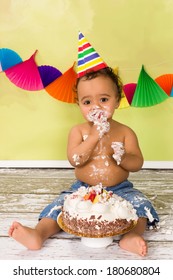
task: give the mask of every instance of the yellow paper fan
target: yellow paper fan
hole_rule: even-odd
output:
[[[130,106],[126,97],[124,93],[125,92],[122,92],[122,96],[119,107],[117,108],[120,109],[126,108]]]
[[[116,68],[113,68],[114,73],[117,75],[118,75],[118,67],[114,67]]]

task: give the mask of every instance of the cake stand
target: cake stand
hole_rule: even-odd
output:
[[[81,233],[73,231],[66,226],[63,222],[62,218],[62,214],[60,213],[57,219],[58,224],[61,229],[66,232],[73,235],[81,237],[81,241],[85,246],[93,248],[101,248],[106,247],[112,243],[113,241],[113,237],[117,235],[121,235],[131,230],[135,226],[137,222],[136,221],[132,221],[132,223],[126,228],[118,232],[117,231],[110,234],[100,235],[90,235],[85,233]]]
[[[113,235],[111,238],[111,236],[109,237],[100,237],[96,238],[92,237],[81,237],[81,240],[82,244],[83,244],[88,247],[93,248],[101,248],[106,247],[112,243],[113,241]]]

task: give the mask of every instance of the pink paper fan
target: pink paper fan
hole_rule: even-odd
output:
[[[135,83],[131,83],[127,84],[123,86],[123,90],[127,99],[129,104],[131,104],[134,94],[134,93],[136,89],[137,84]]]
[[[38,69],[38,68],[35,62],[35,57],[37,50],[29,59],[14,66],[6,70],[5,73],[9,80],[17,86],[23,89],[31,91],[35,91],[40,90],[44,88]]]

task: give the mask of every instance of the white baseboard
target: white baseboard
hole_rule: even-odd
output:
[[[67,160],[0,160],[0,168],[73,168]],[[173,169],[173,161],[145,161],[143,167],[143,169]]]
[[[144,161],[144,165],[143,165],[142,169],[173,169],[173,161]]]
[[[72,168],[72,167],[68,161],[66,160],[0,160],[0,168],[36,168]]]

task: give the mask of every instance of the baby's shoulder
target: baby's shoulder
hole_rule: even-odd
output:
[[[86,124],[88,123],[80,123],[82,124],[78,124],[72,127],[70,131],[71,132],[75,133],[76,132],[81,132],[86,129],[88,125]]]
[[[133,129],[126,125],[122,123],[116,121],[115,120],[113,124],[114,129],[121,131],[119,132],[124,132],[125,134],[128,133],[126,134],[130,133],[134,133]]]
[[[72,127],[72,129],[80,129],[78,130],[88,127],[88,124],[86,123],[79,123],[81,124],[77,124]]]

